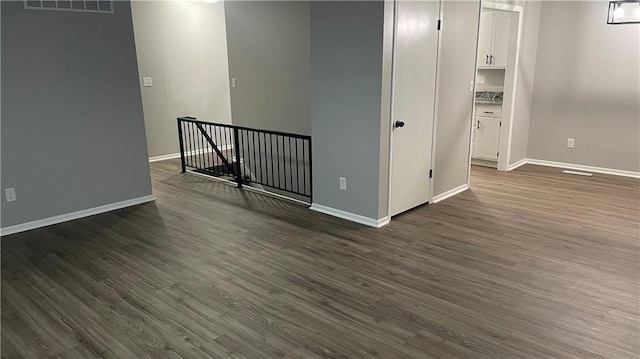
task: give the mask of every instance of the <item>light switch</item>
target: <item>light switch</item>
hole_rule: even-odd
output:
[[[152,77],[143,77],[143,87],[151,87],[153,86],[152,81]]]

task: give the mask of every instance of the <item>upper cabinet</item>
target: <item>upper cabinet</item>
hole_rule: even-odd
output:
[[[508,47],[509,41],[510,13],[501,11],[483,11],[481,14],[479,34],[478,51],[478,67],[505,67],[507,62]]]

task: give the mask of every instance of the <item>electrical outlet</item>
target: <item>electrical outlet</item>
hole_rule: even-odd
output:
[[[153,86],[152,81],[152,77],[143,77],[143,87],[151,87]]]
[[[15,188],[6,188],[5,191],[6,202],[12,202],[17,200]]]
[[[469,81],[469,92],[473,92],[474,88],[474,81]]]
[[[574,148],[575,143],[575,139],[573,138],[569,138],[567,139],[567,143],[566,147],[572,149]]]
[[[232,87],[235,88],[236,86],[236,79],[234,78],[232,78],[231,83]]]
[[[346,191],[347,189],[347,181],[345,177],[339,177],[339,186],[340,190],[342,190]]]
[[[480,84],[485,84],[486,80],[486,75],[482,74],[478,74],[477,77],[477,83]]]

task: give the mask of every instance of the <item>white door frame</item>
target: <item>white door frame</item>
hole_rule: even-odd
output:
[[[390,108],[388,121],[389,131],[389,137],[388,141],[389,147],[388,156],[387,187],[387,216],[390,222],[392,218],[391,216],[392,210],[391,206],[392,196],[392,180],[391,182],[393,165],[393,123],[395,99],[394,91],[395,81],[396,43],[397,28],[398,8],[398,4],[399,0],[393,0],[393,27],[391,52],[392,50],[390,93]]]
[[[498,158],[498,170],[503,171],[510,171],[509,165],[511,152],[513,125],[513,119],[515,111],[515,97],[518,80],[519,61],[521,46],[521,42],[523,26],[523,6],[511,5],[482,0],[480,6],[480,16],[483,8],[514,12],[518,13],[518,22],[516,44],[515,63],[513,68],[514,74],[513,82],[510,85],[511,101],[511,105],[509,113],[507,117],[502,119],[502,125],[500,133],[499,148],[500,155]],[[473,147],[469,146],[468,181],[470,184],[471,168],[471,162]],[[475,116],[475,100],[472,109],[472,114],[471,127],[475,126],[474,125],[473,117]],[[474,97],[476,90],[477,83],[474,79]],[[472,129],[470,129],[469,143],[471,144],[472,138],[471,139]],[[475,73],[477,77],[478,67],[476,58],[476,66]],[[508,88],[505,85],[505,90]]]
[[[387,216],[391,222],[392,185],[393,155],[393,132],[395,101],[395,94],[394,90],[396,78],[396,52],[398,16],[398,12],[399,0],[385,0],[388,1],[393,1],[393,30],[391,75],[391,91],[390,96],[391,100],[390,115],[388,119],[389,133],[388,169],[387,176],[388,181],[387,200]],[[434,167],[435,154],[436,124],[437,120],[438,96],[438,85],[440,70],[440,65],[441,35],[441,31],[438,29],[437,37],[436,52],[435,87],[434,106],[432,126],[431,165],[432,170]],[[429,184],[428,203],[432,203],[433,199],[433,178],[430,178]],[[437,0],[439,8],[438,20],[442,21],[443,0]]]
[[[441,58],[440,56],[442,48],[442,32],[441,28],[438,32],[437,41],[437,51],[435,89],[433,124],[433,134],[431,152],[431,168],[434,174],[436,165],[436,145],[437,133],[439,93],[439,87],[441,75],[441,68],[440,64]],[[434,193],[434,177],[430,179],[429,190],[429,204],[433,203]],[[441,0],[439,8],[439,21],[443,22],[443,2],[446,0]]]
[[[394,89],[395,85],[396,75],[395,69],[396,63],[396,45],[398,10],[398,6],[399,0],[393,0],[393,23],[392,46],[391,80],[390,87],[391,85],[390,94],[390,108],[388,121],[389,131],[389,137],[388,141],[389,145],[388,158],[388,167],[387,180],[388,184],[387,195],[387,216],[391,222],[392,207],[391,203],[392,199],[392,182],[393,156],[393,123],[395,99]]]

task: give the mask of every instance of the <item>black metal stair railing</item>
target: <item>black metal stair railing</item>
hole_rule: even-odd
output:
[[[189,171],[235,182],[238,187],[245,185],[256,186],[261,189],[278,194],[292,194],[312,201],[312,175],[311,136],[237,126],[232,125],[200,121],[192,117],[181,117],[177,119],[182,171]]]

